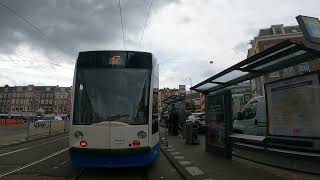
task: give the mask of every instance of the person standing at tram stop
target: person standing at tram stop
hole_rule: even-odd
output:
[[[170,120],[171,126],[171,134],[175,136],[179,135],[178,134],[178,113],[176,109],[175,108],[171,114]]]
[[[168,120],[168,126],[169,134],[172,135],[173,135],[173,128],[174,114],[174,109],[170,112]]]

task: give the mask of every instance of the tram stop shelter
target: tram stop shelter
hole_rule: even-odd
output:
[[[162,101],[161,104],[165,105],[166,106],[165,110],[166,108],[167,115],[166,119],[170,118],[168,116],[175,110],[178,114],[178,123],[176,123],[180,126],[184,123],[185,119],[186,101],[185,103],[186,98],[184,94],[180,94],[182,95],[172,95]]]
[[[306,41],[300,42],[295,42],[290,40],[286,40],[281,42],[242,61],[205,80],[190,88],[190,89],[195,91],[200,92],[206,95],[223,90],[229,87],[245,81],[283,69],[289,67],[305,62],[313,60],[320,57],[320,45],[318,44]]]
[[[310,40],[310,32],[305,32],[305,27],[301,27],[298,15],[297,19],[302,30],[305,40],[301,42],[286,40],[277,44],[246,59],[220,72],[190,88],[192,90],[202,93],[206,95],[206,123],[207,127],[206,138],[206,151],[213,152],[230,158],[234,153],[234,147],[244,146],[248,149],[253,149],[262,154],[272,154],[272,156],[278,153],[287,157],[291,155],[294,157],[292,162],[296,162],[302,156],[302,163],[299,162],[288,165],[284,165],[280,162],[273,164],[277,161],[272,162],[271,165],[280,166],[291,169],[320,174],[320,168],[316,169],[306,170],[306,165],[299,167],[300,164],[305,164],[307,158],[309,164],[312,160],[315,163],[319,162],[320,158],[319,148],[315,153],[299,152],[298,148],[293,151],[281,149],[276,149],[275,146],[268,146],[268,138],[272,139],[272,135],[267,132],[267,136],[259,136],[239,134],[232,134],[232,117],[229,115],[232,114],[232,101],[230,88],[242,82],[246,81],[293,66],[320,58],[320,23],[317,18],[316,21],[318,28],[317,30],[319,37]],[[295,140],[302,140],[294,136],[290,137],[273,137],[279,142],[297,145]],[[307,139],[302,146],[306,146],[311,140]],[[320,142],[319,137],[315,137],[313,140]],[[320,80],[320,72],[316,72],[318,77]],[[244,143],[236,143],[234,142],[246,142]],[[275,159],[281,159],[280,156]],[[253,161],[260,161],[256,159]],[[267,164],[266,162],[261,162]]]

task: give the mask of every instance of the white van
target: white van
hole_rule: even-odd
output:
[[[236,133],[253,135],[262,136],[266,136],[267,129],[266,112],[266,108],[265,99],[263,96],[259,96],[251,99],[248,102],[242,110],[242,111],[237,113],[237,117],[235,121],[234,119],[233,126],[233,132]]]

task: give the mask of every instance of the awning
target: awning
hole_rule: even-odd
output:
[[[168,104],[173,104],[184,100],[185,98],[185,96],[183,95],[172,95],[162,101],[162,104],[166,104],[170,105]]]
[[[306,41],[302,42],[295,42],[291,40],[286,40],[281,42],[242,61],[205,80],[194,86],[189,89],[194,90],[202,93],[207,94],[218,91],[239,83],[273,72],[289,67],[305,62],[313,60],[320,57],[320,45]]]

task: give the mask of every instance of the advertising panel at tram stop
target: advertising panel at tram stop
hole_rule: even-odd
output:
[[[229,89],[224,91],[216,94],[206,96],[206,123],[207,127],[206,136],[206,151],[213,152],[222,155],[226,157],[231,157],[231,146],[229,136],[231,132],[232,127],[231,108],[231,93]]]
[[[297,137],[306,138],[320,138],[320,117],[319,113],[320,107],[320,88],[319,84],[320,80],[320,72],[310,73],[289,78],[265,84],[267,107],[268,129],[268,135],[273,136]]]

